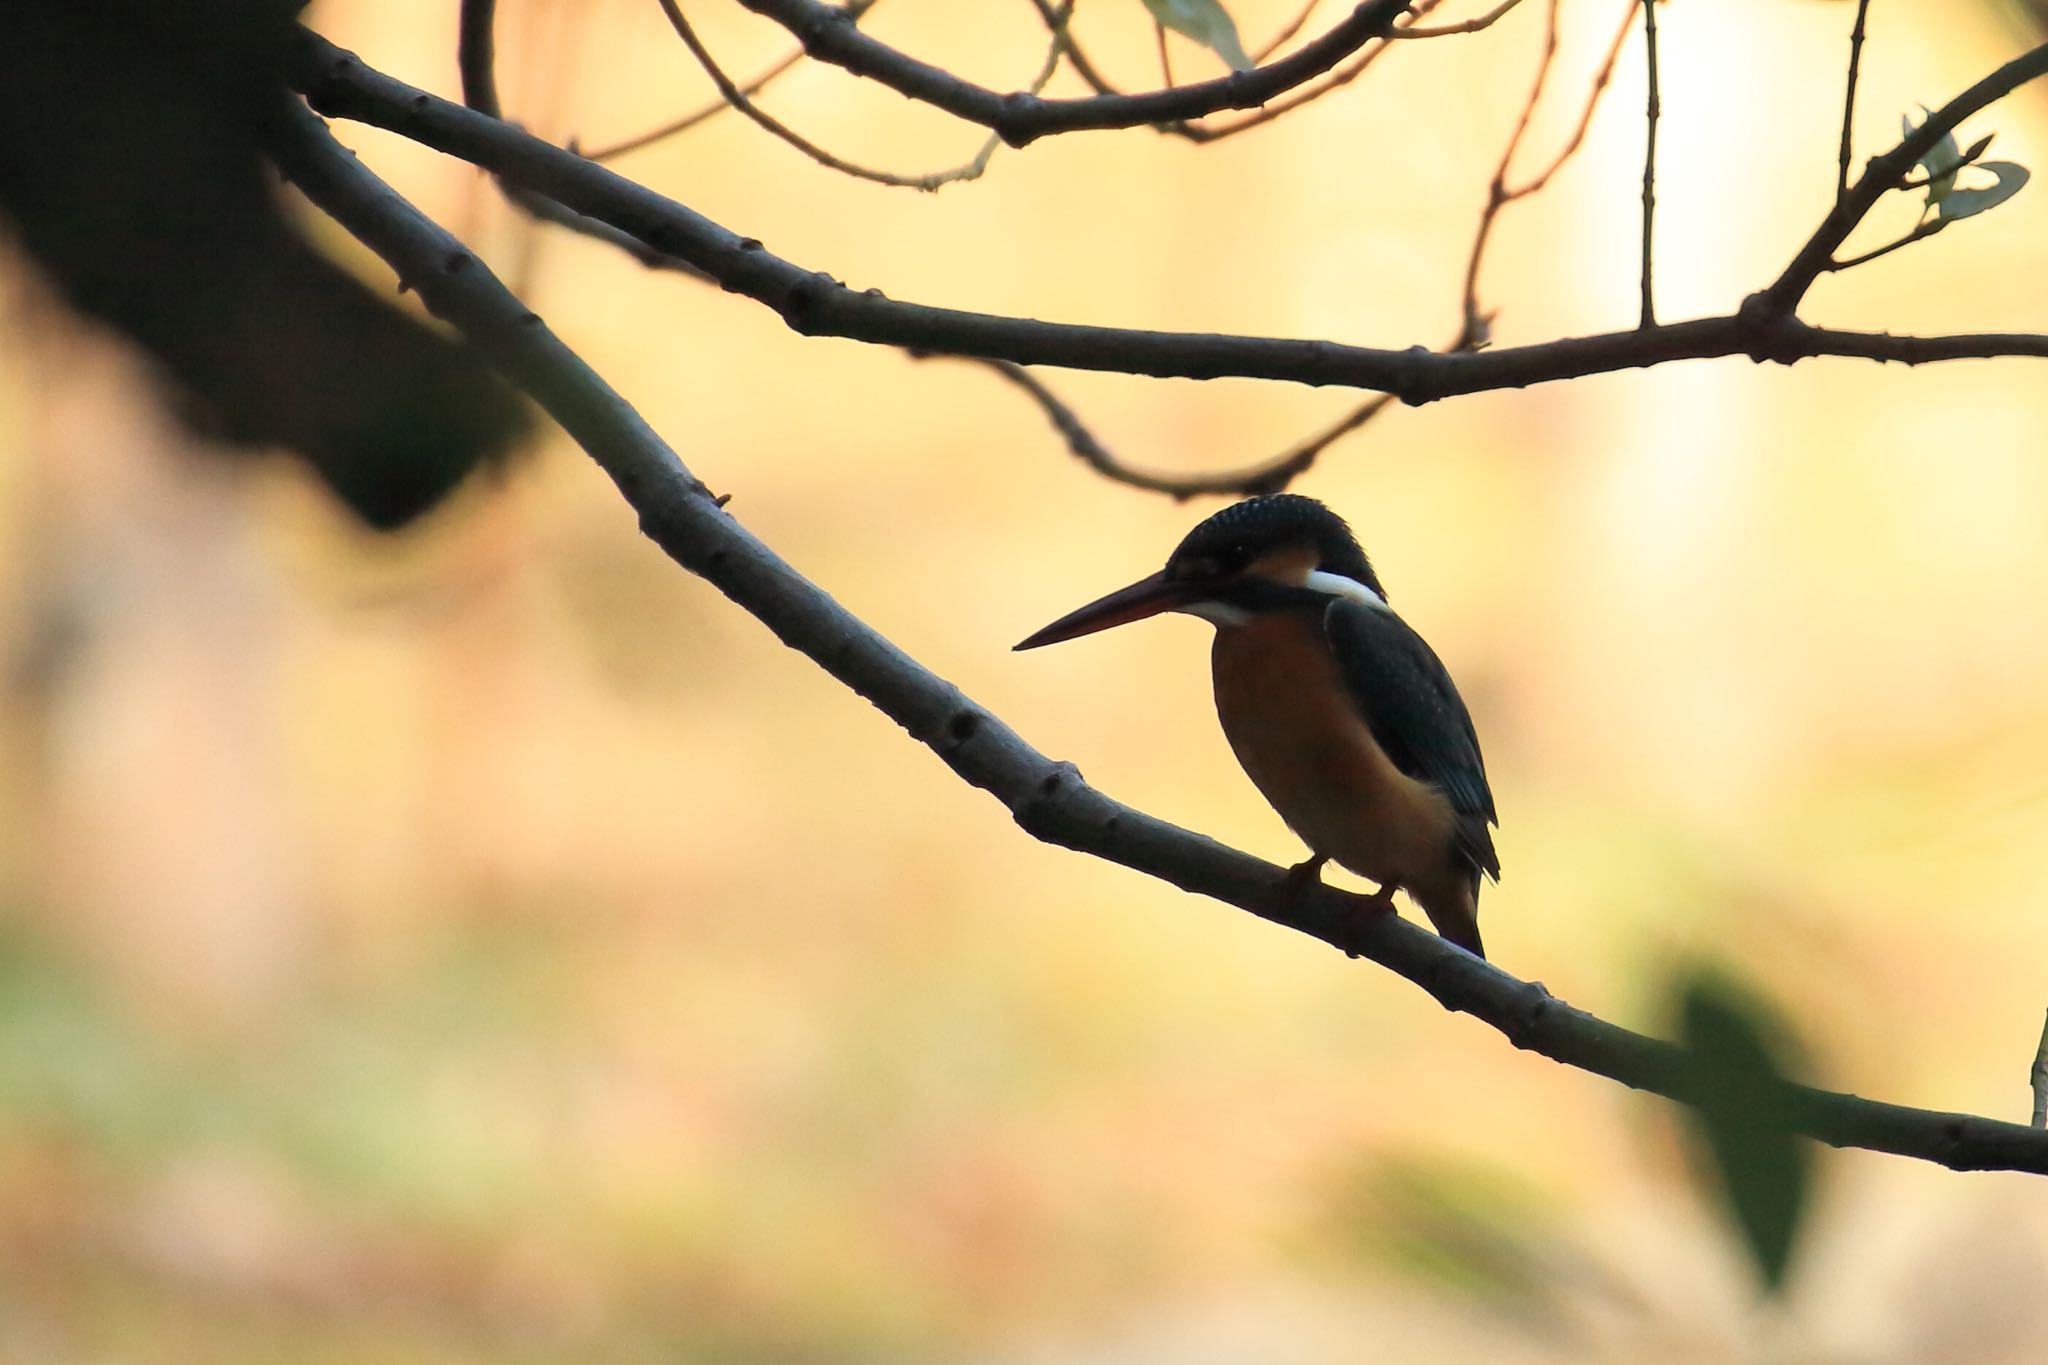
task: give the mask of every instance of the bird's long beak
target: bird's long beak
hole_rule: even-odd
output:
[[[1199,585],[1168,581],[1162,571],[1092,602],[1051,623],[1013,647],[1020,651],[1064,641],[1180,608],[1200,599],[1203,594]]]

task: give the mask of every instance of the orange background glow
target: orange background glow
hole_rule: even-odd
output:
[[[9,686],[0,731],[0,1360],[273,1361],[2030,1361],[2048,1329],[2048,1184],[1830,1153],[1785,1303],[1761,1306],[1740,1250],[1688,1177],[1667,1106],[1526,1054],[1375,967],[1121,869],[1035,843],[894,726],[653,549],[599,471],[557,435],[398,540],[353,531],[296,470],[195,455],[119,347],[68,319],[11,255],[0,273],[0,635]],[[2021,1118],[2048,986],[2042,857],[2048,818],[2048,404],[2040,362],[1769,367],[1731,358],[1389,410],[1296,485],[1349,517],[1399,606],[1455,672],[1488,748],[1506,879],[1481,905],[1495,960],[1618,1023],[1668,1032],[1671,973],[1706,957],[1774,998],[1826,1084],[1906,1103]],[[1235,767],[1210,711],[1204,626],[1176,617],[1019,657],[1009,644],[1089,597],[1150,571],[1208,509],[1110,485],[1069,457],[1037,411],[981,368],[792,333],[762,307],[524,222],[474,170],[356,125],[341,138],[485,259],[646,416],[748,526],[869,623],[1117,798],[1283,863],[1301,849]],[[786,257],[900,299],[1081,322],[1436,346],[1455,332],[1466,243],[1537,58],[1543,7],[1530,0],[1487,33],[1401,45],[1354,87],[1262,130],[1202,149],[1146,131],[1048,138],[933,196],[848,181],[730,115],[615,164]],[[1831,203],[1849,4],[1728,0],[1666,5],[1656,285],[1664,318],[1726,311],[1775,275]],[[1483,279],[1502,345],[1633,322],[1645,79],[1636,35],[1581,154],[1542,197],[1506,210]],[[509,112],[550,139],[607,143],[702,102],[710,89],[651,3],[505,0],[499,74]],[[2039,184],[2004,208],[1814,290],[1811,321],[1920,332],[2048,328]],[[1195,471],[1260,460],[1341,414],[1356,394],[1047,372],[1105,440],[1136,463]],[[2024,42],[1987,7],[1878,5],[1863,70],[1858,159],[1893,145],[1901,112],[1947,100]],[[838,71],[801,68],[763,103],[841,155],[913,173],[966,160],[978,132]],[[1000,89],[1027,81],[1045,46],[1030,6],[887,0],[871,31]],[[455,6],[361,0],[316,9],[315,26],[399,78],[454,93]],[[1564,49],[1522,163],[1537,166],[1563,138],[1625,0],[1564,0]],[[1126,87],[1155,81],[1152,28],[1136,0],[1089,0],[1078,32]],[[788,35],[734,6],[696,5],[703,34],[737,73],[779,56]],[[2036,90],[1964,126],[2039,170],[2048,123]],[[1235,0],[1251,44],[1289,17],[1292,0]],[[1913,222],[1896,195],[1855,240],[1874,246]],[[310,229],[383,285],[389,272],[319,223]],[[1214,58],[1177,41],[1180,74],[1211,75]]]

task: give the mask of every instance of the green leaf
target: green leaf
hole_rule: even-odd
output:
[[[1711,1194],[1742,1237],[1766,1291],[1781,1292],[1790,1268],[1797,1232],[1809,1202],[1813,1162],[1811,1143],[1792,1132],[1793,1102],[1784,1082],[1781,1060],[1792,1048],[1788,1033],[1765,1002],[1718,973],[1703,969],[1683,984],[1680,997],[1680,1041],[1689,1052],[1697,1103],[1686,1112],[1696,1181]]]
[[[2030,173],[2024,166],[2004,161],[1986,161],[1977,164],[1979,168],[1995,176],[1995,184],[1982,189],[1951,190],[1939,204],[1938,213],[1943,220],[1953,221],[1984,212],[2012,198],[2029,181]]]
[[[1142,0],[1159,24],[1212,49],[1234,70],[1248,70],[1254,63],[1243,47],[1234,21],[1218,0]]]
[[[1937,208],[1952,190],[1956,174],[1963,164],[1963,158],[1952,131],[1943,134],[1940,140],[1919,159],[1918,163],[1925,173],[1928,180],[1926,204],[1928,208]],[[1902,113],[1902,137],[1910,137],[1921,125]],[[1923,113],[1931,118],[1933,112],[1922,105]]]

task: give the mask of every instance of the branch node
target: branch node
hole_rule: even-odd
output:
[[[970,742],[981,728],[983,717],[978,711],[968,708],[957,712],[946,722],[945,733],[949,745],[956,748]]]
[[[1444,395],[1439,385],[1428,382],[1431,372],[1441,361],[1449,359],[1418,343],[1407,348],[1399,353],[1399,364],[1393,392],[1405,406],[1421,406]]]
[[[1005,94],[1000,101],[993,131],[1010,147],[1020,149],[1028,145],[1042,133],[1043,129],[1037,125],[1039,106],[1044,102],[1036,95],[1022,89]]]
[[[838,280],[822,272],[816,272],[792,282],[784,294],[779,310],[785,321],[793,330],[806,335],[812,334],[811,323],[823,303],[826,292],[843,287]]]
[[[1512,1045],[1521,1050],[1530,1050],[1535,1047],[1537,1035],[1556,1000],[1540,983],[1531,983],[1535,988],[1524,1008],[1508,1018],[1506,1031]]]
[[[1755,363],[1790,364],[1808,354],[1801,340],[1808,328],[1778,303],[1767,289],[1746,295],[1735,315],[1744,354]]]
[[[790,26],[808,55],[816,57],[821,55],[818,49],[829,42],[834,31],[853,27],[856,18],[848,7],[834,5],[820,5],[809,9]]]
[[[1078,767],[1069,761],[1061,760],[1052,763],[1045,775],[1034,785],[1029,794],[1012,806],[1012,815],[1018,826],[1034,837],[1051,841],[1051,831],[1056,807],[1069,791],[1083,788],[1085,784]]]

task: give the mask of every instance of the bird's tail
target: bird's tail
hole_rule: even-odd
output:
[[[1446,884],[1415,895],[1415,899],[1441,937],[1484,959],[1486,955],[1476,919],[1479,879],[1476,871],[1468,877],[1456,877]]]

